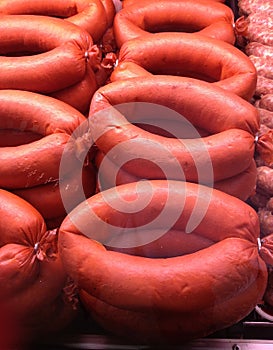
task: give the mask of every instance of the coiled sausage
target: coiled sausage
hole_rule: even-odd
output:
[[[174,0],[166,2],[165,0],[155,1],[146,0],[136,3],[128,8],[122,9],[115,17],[113,28],[117,44],[120,48],[124,42],[149,33],[153,33],[165,31],[174,32],[198,32],[207,36],[216,38],[234,44],[235,38],[233,27],[234,18],[232,10],[226,5],[208,0],[198,0],[193,2],[189,0],[180,1]]]
[[[108,27],[108,21],[104,7],[100,0],[70,0],[65,2],[53,0],[46,1],[38,0],[32,0],[25,2],[18,0],[2,0],[0,3],[0,14],[11,15],[39,15],[57,17],[62,18],[84,29],[91,35],[92,39],[96,42],[103,36]]]
[[[108,310],[121,309],[128,315],[136,313],[153,315],[154,325],[163,322],[163,326],[151,333],[146,324],[135,328],[136,323],[129,316],[127,324],[130,330],[134,329],[136,338],[140,339],[142,335],[150,333],[147,341],[166,340],[174,339],[178,341],[209,333],[233,323],[246,316],[263,296],[267,281],[267,271],[264,261],[259,257],[257,242],[259,235],[259,224],[256,212],[248,205],[236,198],[219,191],[195,184],[164,180],[127,184],[97,194],[80,205],[65,219],[60,228],[59,248],[66,270],[76,282],[79,288],[99,301],[110,305]],[[144,258],[107,250],[103,245],[121,248],[128,242],[132,248],[154,239],[153,233],[159,229],[162,236],[176,230],[185,233],[195,207],[199,207],[198,214],[194,218],[195,227],[187,236],[181,235],[180,246],[183,250],[183,239],[191,240],[192,235],[197,234],[213,244],[192,254],[163,259]],[[100,314],[101,306],[88,308],[92,313],[94,309],[102,325],[112,324],[111,313]],[[183,329],[174,325],[179,317],[192,319],[194,327]],[[217,314],[217,326],[209,315],[205,310],[214,310]],[[123,333],[119,326],[115,327],[111,325],[110,331]],[[230,305],[238,305],[240,311],[236,308],[236,313],[230,311]],[[241,298],[245,297],[247,301],[241,310]],[[168,244],[163,248],[167,250],[173,245]],[[170,333],[161,330],[166,329],[168,323]],[[163,318],[167,315],[168,322],[164,323]]]
[[[62,98],[68,102],[69,98],[63,90],[69,88],[67,94],[70,96],[72,92],[79,94],[78,90],[83,91],[83,85],[79,83],[86,78],[87,70],[88,65],[92,69],[87,73],[93,75],[87,79],[84,93],[81,97],[89,103],[92,95],[97,87],[94,72],[95,66],[100,63],[99,50],[95,50],[91,36],[85,31],[72,23],[56,18],[52,18],[45,16],[23,15],[5,15],[0,17],[0,62],[1,66],[0,79],[0,89],[16,89],[25,90],[47,94],[57,93],[62,89]]]
[[[196,182],[206,183],[210,180],[219,181],[236,175],[247,169],[252,162],[254,151],[254,135],[258,129],[258,115],[255,107],[237,96],[204,82],[189,78],[160,76],[154,76],[147,78],[134,78],[115,82],[99,89],[93,97],[90,109],[89,123],[91,136],[98,149],[104,153],[116,166],[139,178],[156,179],[165,177]],[[133,123],[146,123],[157,126],[158,120],[166,131],[174,131],[174,137],[160,136],[142,129]],[[199,128],[207,132],[208,136],[201,138],[197,131]],[[164,110],[156,108],[159,104],[170,108]],[[174,109],[180,114],[178,116],[171,113]],[[243,113],[244,107],[249,112]],[[174,127],[170,129],[174,120]],[[112,113],[108,113],[110,107]]]
[[[86,119],[80,112],[68,105],[51,97],[46,96],[27,91],[15,90],[0,90],[0,104],[1,108],[0,129],[18,130],[22,132],[26,131],[41,135],[38,140],[20,145],[7,147],[1,147],[0,152],[1,171],[0,172],[0,187],[13,189],[30,187],[50,182],[59,179],[59,166],[62,156],[67,157],[63,153],[67,142],[71,141],[71,148],[67,150],[67,156],[72,164],[69,171],[74,170],[73,160],[77,161],[77,145],[71,135],[75,129],[79,127]]]
[[[129,67],[131,62],[140,66],[150,73],[159,74],[185,76],[196,78],[210,82],[227,90],[231,91],[248,100],[250,100],[255,91],[257,77],[257,73],[255,67],[248,57],[237,48],[229,44],[219,40],[203,36],[197,33],[156,33],[137,38],[126,42],[121,48],[119,56],[119,63],[113,73],[115,77],[110,79],[125,79],[131,75]],[[119,71],[119,64],[128,62],[127,70]]]

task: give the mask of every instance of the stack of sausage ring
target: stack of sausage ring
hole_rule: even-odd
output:
[[[245,54],[231,44],[212,38],[205,38],[199,33],[157,33],[139,37],[124,43],[120,50],[119,59],[119,64],[113,72],[111,76],[111,81],[121,80],[136,76],[145,76],[153,74],[158,74],[184,76],[206,81],[225,89],[233,92],[245,99],[250,100],[255,90],[257,75],[255,67]]]
[[[234,94],[209,83],[190,78],[166,76],[149,76],[144,79],[140,77],[117,81],[99,89],[94,95],[91,103],[89,123],[92,137],[98,148],[97,163],[99,170],[99,178],[104,188],[128,182],[133,179],[154,179],[165,178],[160,169],[168,169],[168,178],[183,180],[183,175],[187,181],[203,183],[209,183],[209,177],[213,176],[215,187],[245,200],[252,194],[256,181],[256,168],[254,162],[254,137],[259,127],[257,111],[252,105]],[[177,111],[181,117],[176,120],[176,137],[157,135],[150,131],[142,129],[139,125],[144,123],[154,125],[156,121],[152,119],[147,120],[137,112],[138,108],[136,101],[158,105],[163,105]],[[187,136],[182,139],[177,139],[179,127],[183,130],[183,118],[190,122],[194,129],[200,131],[191,137]],[[131,107],[126,115],[107,112],[114,106],[125,105],[131,102]],[[171,130],[172,116],[167,120],[168,130]],[[211,162],[213,174],[209,173],[208,162]],[[117,182],[110,181],[117,172]],[[160,168],[154,168],[154,161]],[[166,118],[167,110],[162,118]],[[145,160],[150,161],[143,165]],[[130,161],[126,162],[129,157]]]
[[[10,190],[30,202],[43,216],[46,220],[63,219],[66,213],[60,191],[60,186],[66,188],[67,195],[70,199],[71,208],[75,206],[80,200],[78,195],[79,187],[75,182],[78,172],[82,171],[82,185],[87,196],[91,196],[94,192],[95,186],[95,173],[92,163],[81,169],[77,154],[77,138],[71,143],[71,133],[85,121],[85,117],[75,109],[67,104],[54,98],[27,91],[17,90],[0,90],[0,100],[1,110],[0,127],[1,131],[0,156],[1,167],[0,174],[0,187]],[[64,149],[68,142],[72,145],[66,152],[65,156],[70,166],[61,179],[58,172],[61,160],[64,155]]]
[[[138,342],[163,344],[179,343],[193,338],[205,336],[217,330],[234,324],[251,311],[262,297],[267,283],[267,269],[265,263],[258,253],[259,222],[256,212],[242,201],[223,192],[196,184],[162,180],[150,180],[148,191],[145,182],[122,185],[97,194],[75,208],[60,226],[59,249],[67,272],[77,284],[80,291],[81,299],[96,321],[109,331]],[[186,226],[197,205],[206,206],[206,211],[199,224],[191,233],[186,233]],[[167,220],[177,214],[173,225]],[[156,221],[163,209],[165,214]],[[135,243],[133,248],[128,247],[128,243]],[[149,195],[149,205],[145,205],[147,199]],[[184,204],[182,209],[178,203]]]
[[[67,103],[78,109],[83,113],[87,111],[92,95],[98,87],[98,83],[96,77],[96,71],[99,70],[101,61],[100,52],[97,46],[93,44],[93,40],[87,31],[72,23],[58,18],[52,18],[47,16],[37,15],[5,15],[0,17],[0,62],[1,66],[0,81],[0,89],[18,89],[41,93],[50,95]]]
[[[257,212],[245,202],[255,190],[256,180],[255,149],[264,143],[256,137],[260,126],[257,111],[250,103],[256,87],[257,75],[255,67],[245,54],[234,46],[233,17],[221,2],[198,0],[198,9],[187,1],[140,1],[126,0],[114,21],[113,28],[119,50],[118,60],[108,85],[98,89],[92,98],[89,113],[89,131],[96,150],[96,164],[98,172],[98,193],[72,210],[60,227],[59,249],[66,270],[78,287],[81,300],[94,319],[109,332],[143,343],[177,343],[204,336],[231,325],[246,317],[263,298],[266,289],[269,265],[273,264],[270,245],[273,237],[261,243]],[[154,118],[151,108],[159,105],[167,109]],[[192,134],[185,131],[185,119],[196,132]],[[203,6],[211,10],[211,17],[203,16]],[[162,124],[154,123],[159,119]],[[207,166],[210,162],[212,171]]]
[[[260,120],[257,110],[250,102],[257,86],[257,73],[253,62],[235,46],[234,17],[232,10],[221,0],[125,0],[117,5],[111,0],[62,0],[36,1],[2,0],[0,4],[0,211],[1,216],[0,229],[0,329],[4,312],[10,315],[18,335],[17,339],[0,338],[0,347],[7,347],[4,342],[17,343],[62,329],[75,317],[81,305],[104,330],[136,342],[159,344],[179,343],[208,335],[242,320],[262,301],[267,290],[269,266],[273,266],[272,235],[261,241],[258,214],[246,202],[255,190],[257,173],[254,157],[256,151],[269,152],[268,139],[259,137]]]
[[[114,18],[114,6],[112,2],[107,0],[103,1],[97,0],[74,0],[66,1],[66,5],[65,7],[62,1],[50,0],[45,2],[40,0],[32,0],[27,2],[23,2],[19,0],[13,0],[9,1],[1,1],[0,6],[0,14],[9,15],[39,15],[63,18],[70,22],[87,31],[91,36],[95,43],[99,41],[109,26],[111,26]]]
[[[234,30],[232,25],[234,20],[233,12],[230,8],[220,3],[203,0],[199,0],[195,1],[187,0],[180,2],[176,0],[163,0],[157,1],[141,0],[141,7],[138,1],[125,8],[116,15],[113,28],[116,40],[119,47],[125,42],[139,36],[160,31],[166,31],[173,32],[178,31],[195,32],[222,40],[234,44],[235,40]],[[210,11],[207,10],[209,5]]]

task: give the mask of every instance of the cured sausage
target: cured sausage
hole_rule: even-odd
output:
[[[94,96],[91,103],[89,121],[91,136],[99,150],[103,152],[116,166],[139,178],[155,179],[160,178],[185,179],[189,181],[205,183],[213,177],[214,181],[222,180],[236,175],[247,169],[252,161],[254,149],[254,140],[253,135],[258,129],[257,111],[252,105],[232,93],[229,101],[227,92],[215,86],[189,78],[158,76],[143,79],[135,78],[115,82],[99,89]],[[180,122],[180,134],[176,123],[173,129],[175,137],[171,138],[158,135],[144,130],[133,124],[144,122],[154,125],[161,125],[169,132],[173,121]],[[154,108],[159,105],[171,108],[154,112],[146,106],[147,101]],[[201,139],[195,127],[208,131],[209,135]],[[114,106],[121,112],[111,113],[103,112]],[[243,110],[240,106],[247,108],[251,114],[243,113],[241,120],[240,114]],[[180,114],[173,116],[171,109]],[[150,121],[145,119],[145,115],[150,116]],[[245,125],[247,114],[250,119]],[[213,104],[218,108],[210,108]],[[219,100],[219,105],[214,102]],[[224,108],[219,108],[222,103]],[[211,105],[209,99],[213,100]],[[140,108],[142,102],[144,107]]]
[[[246,170],[239,174],[229,178],[211,183],[210,186],[245,201],[252,195],[255,190],[257,177],[257,172],[256,165],[254,159],[253,159],[250,166]],[[102,191],[118,185],[139,181],[145,178],[138,177],[131,174],[122,169],[117,169],[114,163],[104,156],[102,152],[98,152],[95,159],[96,161],[96,166],[98,170],[98,189]]]
[[[255,91],[257,77],[257,73],[255,67],[248,57],[237,48],[229,44],[219,40],[203,36],[197,33],[156,33],[137,38],[126,42],[121,48],[119,56],[119,63],[114,71],[119,69],[119,64],[125,62],[132,62],[140,66],[149,72],[155,74],[186,76],[210,82],[227,90],[231,91],[248,100],[250,100]],[[120,74],[119,79],[126,79],[130,72],[123,70],[123,74]]]
[[[138,2],[122,10],[116,14],[113,27],[116,40],[118,47],[121,47],[124,42],[147,34],[165,31],[174,32],[198,32],[207,36],[216,38],[234,44],[235,40],[235,36],[233,28],[234,18],[232,10],[226,5],[208,0],[198,0],[193,2],[189,0],[180,1],[174,0],[168,1],[164,0],[156,1],[142,0],[140,4]]]
[[[175,324],[176,317],[185,315],[189,318],[196,314],[211,309],[227,310],[217,320],[218,329],[222,327],[228,311],[224,306],[232,300],[236,303],[236,298],[246,292],[249,298],[245,310],[235,315],[231,312],[228,317],[231,323],[244,317],[262,297],[267,283],[267,272],[265,264],[258,254],[257,241],[259,234],[259,223],[256,211],[240,200],[225,193],[196,184],[161,180],[163,181],[149,181],[149,188],[145,182],[122,185],[97,194],[78,206],[63,222],[60,228],[59,248],[66,270],[77,283],[78,287],[99,300],[116,308],[153,315],[157,321],[168,314]],[[191,241],[191,235],[198,235],[212,244],[191,254],[162,259],[154,259],[106,250],[103,244],[114,247],[125,247],[124,243],[129,242],[134,247],[140,245],[148,236],[153,237],[153,230],[161,230],[161,236],[177,230],[185,233],[193,211],[200,203],[202,209],[206,209],[202,217],[195,217],[195,227],[187,237],[187,241]],[[185,334],[171,323],[169,330],[176,339],[190,338],[196,336],[202,331],[207,334],[211,331],[212,320],[206,316],[206,320],[193,316],[193,321],[197,323],[192,333],[186,327]],[[137,337],[141,336],[146,327],[141,330],[134,328]],[[153,333],[153,342],[160,334],[160,329]],[[135,323],[129,319],[128,328],[134,327]],[[180,244],[181,248],[185,237],[182,233]],[[178,202],[183,203],[183,207],[177,206]],[[165,246],[166,252],[172,244]],[[149,287],[143,282],[149,280]],[[111,313],[105,319],[111,320]],[[149,232],[145,231],[149,223]]]
[[[216,331],[229,327],[242,320],[242,315],[247,315],[254,309],[256,300],[260,298],[259,288],[264,282],[264,277],[261,273],[256,282],[233,298],[218,304],[217,306],[209,307],[198,312],[189,314],[169,313],[140,312],[118,308],[104,302],[83,291],[85,290],[80,291],[80,296],[84,306],[98,323],[108,331],[118,336],[122,337],[142,343],[148,343],[157,344],[158,346],[174,344],[178,344],[196,338],[201,338],[209,335]],[[233,310],[232,314],[229,310]]]
[[[168,119],[168,123],[160,124],[168,130],[169,123],[171,117],[176,122],[180,123],[184,120],[188,120],[195,128],[204,130],[211,134],[223,131],[232,128],[236,128],[244,130],[255,135],[259,129],[259,116],[256,108],[231,92],[225,91],[217,86],[206,82],[186,77],[162,76],[149,75],[143,79],[140,77],[127,80],[114,82],[98,89],[96,93],[94,94],[90,108],[90,122],[97,113],[97,118],[104,117],[103,110],[115,106],[121,113],[125,113],[127,118],[133,123],[138,123],[145,122],[154,126],[157,121]],[[152,114],[153,109],[149,105],[144,103],[152,103],[156,109],[156,113]],[[166,106],[161,111],[160,116],[158,106]],[[182,133],[183,131],[177,131],[177,125],[172,131]],[[166,112],[169,112],[170,117],[166,118]],[[143,104],[142,110],[139,102]],[[173,109],[176,113],[171,113]]]
[[[42,136],[40,134],[28,131],[21,131],[14,129],[1,129],[0,132],[0,147],[9,147],[17,146],[39,140]]]
[[[79,127],[86,119],[80,112],[68,105],[51,97],[45,96],[39,94],[26,91],[16,90],[0,90],[0,102],[1,108],[0,129],[6,129],[17,130],[22,132],[26,131],[40,135],[41,138],[33,142],[15,146],[1,147],[0,152],[1,165],[0,178],[0,183],[2,187],[13,189],[17,188],[32,187],[40,184],[44,184],[59,179],[59,166],[61,158],[66,156],[63,152],[68,141],[71,142],[71,147],[67,149],[67,156],[71,164],[70,171],[74,170],[77,163],[77,140],[71,136],[75,129]]]
[[[106,14],[108,22],[108,27],[111,27],[113,23],[116,12],[115,6],[113,0],[101,0],[102,3],[104,7]]]
[[[57,231],[47,231],[43,218],[31,205],[16,195],[1,189],[0,194],[0,208],[1,218],[0,229],[1,233],[0,244],[0,277],[1,287],[0,296],[2,301],[7,309],[15,312],[16,317],[15,322],[17,322],[24,337],[32,339],[50,331],[60,330],[68,324],[76,314],[70,305],[65,303],[62,296],[67,277],[64,271],[57,249]]]
[[[21,197],[27,201],[40,212],[45,220],[66,216],[68,208],[65,208],[63,204],[63,199],[70,204],[70,210],[71,210],[82,201],[80,190],[81,185],[87,198],[94,194],[95,188],[95,170],[91,163],[87,166],[79,169],[75,169],[74,173],[69,174],[68,178],[60,179],[56,180],[44,185],[41,185],[24,189],[17,189],[12,192]],[[61,194],[60,190],[61,185],[64,189]],[[79,178],[82,179],[80,183],[78,182]],[[78,172],[82,173],[81,177]]]
[[[53,97],[66,103],[70,105],[78,110],[85,115],[88,111],[92,97],[94,93],[102,83],[101,80],[97,80],[97,75],[88,65],[86,71],[84,78],[80,82],[61,90],[49,94],[49,96]],[[103,84],[105,81],[107,77],[103,77]]]
[[[257,176],[257,170],[255,161],[253,159],[249,167],[244,171],[239,174],[227,179],[215,182],[214,187],[215,188],[236,197],[241,199],[241,200],[245,201],[255,192]]]
[[[91,36],[95,43],[102,37],[108,26],[108,21],[104,7],[100,0],[70,0],[65,2],[53,0],[46,1],[38,0],[31,0],[27,2],[23,2],[19,0],[5,0],[0,2],[0,14],[11,15],[39,15],[57,17],[65,19],[68,21],[73,23],[87,31]]]
[[[0,62],[1,66],[0,81],[0,89],[18,89],[49,94],[74,86],[83,80],[86,76],[87,66],[93,69],[94,63],[97,65],[100,59],[98,56],[100,50],[95,50],[91,36],[85,31],[72,23],[56,18],[51,18],[46,16],[26,15],[6,15],[0,17]],[[83,94],[89,102],[91,97],[90,93]],[[91,91],[94,91],[94,83],[88,85]],[[82,90],[82,86],[78,88]]]

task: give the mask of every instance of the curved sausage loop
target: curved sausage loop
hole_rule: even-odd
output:
[[[235,41],[235,36],[233,27],[234,21],[233,11],[226,5],[216,2],[205,0],[198,0],[193,2],[190,0],[179,1],[175,0],[167,1],[163,0],[157,1],[143,0],[140,4],[137,3],[123,9],[116,14],[113,27],[116,41],[119,48],[127,41],[149,33],[164,32],[187,32],[191,33],[195,32],[227,42],[233,45]]]
[[[1,1],[0,6],[0,14],[11,15],[38,15],[62,18],[70,22],[87,31],[95,42],[99,41],[109,26],[108,19],[108,15],[102,1],[98,0],[69,0],[65,2],[58,0],[50,0],[46,1],[40,0],[32,0],[25,2],[18,0],[11,0],[9,1]]]
[[[1,221],[0,228],[1,232],[0,239],[0,278],[1,284],[0,297],[18,325],[17,337],[20,333],[27,344],[31,340],[36,340],[49,332],[56,332],[66,327],[77,314],[68,303],[64,302],[63,298],[67,277],[57,250],[58,235],[56,230],[48,230],[42,217],[38,211],[23,199],[10,192],[0,189],[0,209]]]
[[[178,342],[203,336],[234,323],[243,318],[252,310],[262,297],[267,283],[267,269],[265,263],[259,256],[257,241],[259,234],[259,221],[255,210],[238,199],[216,190],[212,190],[211,197],[202,220],[192,233],[186,234],[185,229],[197,201],[204,201],[210,188],[195,184],[162,180],[152,180],[148,191],[147,185],[133,183],[119,186],[103,193],[99,193],[81,204],[64,220],[60,228],[59,247],[61,256],[68,272],[77,283],[78,288],[97,300],[99,304],[88,307],[91,314],[95,313],[101,325],[117,334],[126,335],[119,323],[114,326],[112,320],[123,312],[128,315],[126,330],[140,340],[143,335],[146,342],[166,341]],[[160,240],[160,230],[164,231],[168,244],[162,245],[162,250],[167,254],[171,253],[167,248],[180,247],[180,255],[169,258],[150,258],[132,255],[107,249],[101,242],[110,246],[125,237],[132,243],[140,244],[139,233],[145,245],[147,236],[159,233]],[[140,210],[130,213],[125,209],[136,200],[146,202],[147,197],[151,198],[149,203]],[[183,249],[190,241],[196,250],[187,254]],[[175,211],[178,218],[175,223],[169,226],[168,217],[174,217]],[[181,319],[191,323],[188,328],[176,322]],[[141,230],[147,223],[151,224],[151,231]],[[143,324],[140,320],[144,319],[147,314],[149,321]],[[156,225],[156,219],[164,212],[163,216]],[[147,324],[153,325],[152,335]],[[231,305],[236,312],[229,313]]]
[[[99,49],[94,45],[91,36],[84,30],[72,23],[56,18],[34,15],[6,15],[0,17],[0,63],[1,67],[0,78],[0,89],[17,89],[53,95],[79,108],[83,112],[97,87],[96,79],[94,72],[100,64],[101,57]],[[72,95],[78,96],[80,95],[83,102],[78,103]]]
[[[106,157],[106,169],[99,168],[99,176],[108,172],[107,163],[112,164],[117,171],[123,170],[130,176],[140,179],[176,179],[202,183],[208,185],[238,175],[248,169],[252,163],[254,151],[254,137],[259,127],[257,109],[241,98],[214,85],[191,78],[164,76],[148,76],[144,79],[139,77],[115,82],[101,88],[95,93],[90,107],[89,122],[91,136],[97,147]],[[253,189],[251,180],[249,191]],[[145,128],[144,124],[149,125],[149,129]]]
[[[17,90],[0,90],[0,104],[1,108],[0,129],[5,130],[16,130],[22,133],[26,132],[31,134],[34,133],[35,138],[30,139],[31,143],[17,144],[16,146],[0,147],[0,161],[1,165],[0,174],[0,186],[4,188],[14,189],[27,188],[55,181],[59,179],[59,167],[62,156],[69,161],[70,166],[67,171],[66,175],[79,168],[79,164],[77,146],[77,138],[71,138],[71,134],[87,119],[80,112],[65,103],[50,97],[27,91]]]
[[[125,79],[133,76],[139,73],[143,76],[151,74],[158,74],[184,76],[206,81],[219,86],[224,89],[231,91],[247,100],[251,99],[255,92],[257,79],[257,73],[254,65],[248,57],[241,51],[237,48],[225,42],[196,33],[156,33],[137,38],[129,41],[122,45],[119,56],[119,63],[113,73],[112,81],[115,79]],[[143,69],[136,69],[136,65]],[[121,65],[128,64],[125,68]],[[133,68],[131,71],[131,64],[133,64]]]

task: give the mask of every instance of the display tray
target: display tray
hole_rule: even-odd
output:
[[[208,350],[273,350],[273,323],[263,319],[254,309],[253,312],[240,322],[225,329],[219,331],[205,338],[195,340],[175,346],[164,345],[160,347],[149,346],[144,344],[136,344],[126,340],[111,335],[107,333],[91,320],[89,316],[84,313],[79,316],[68,328],[54,336],[47,337],[39,341],[26,350],[74,350],[79,349],[94,350],[92,349],[103,350],[113,349],[128,350],[145,349],[149,350],[158,349],[174,350],[178,349],[189,350],[195,350],[199,349]]]

